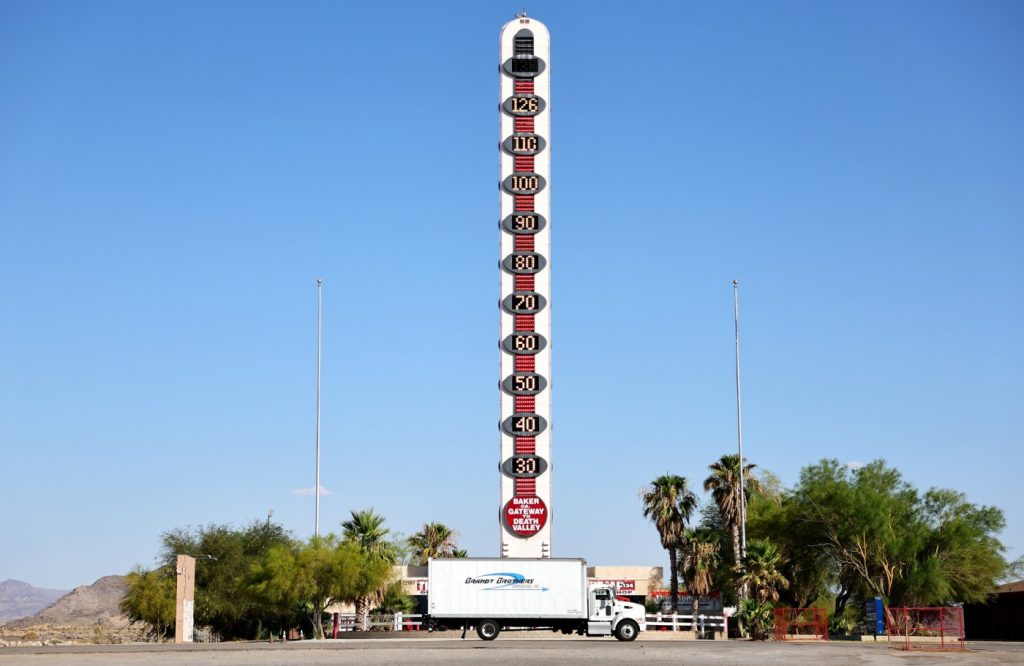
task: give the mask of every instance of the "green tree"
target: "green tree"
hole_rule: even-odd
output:
[[[708,529],[686,530],[680,549],[680,563],[687,590],[691,599],[692,628],[696,637],[698,631],[697,616],[699,612],[699,597],[708,595],[712,590],[714,575],[720,561],[719,546],[716,535]]]
[[[932,605],[956,601],[972,603],[984,601],[1007,567],[1002,545],[994,536],[1005,527],[1002,511],[991,507],[978,507],[968,502],[963,494],[951,490],[931,489],[925,493],[921,503],[921,513],[927,532],[922,544],[911,565],[906,579],[897,586],[897,593],[909,605]]]
[[[769,510],[770,520],[754,519],[758,530],[780,535],[790,553],[813,552],[830,565],[829,579],[837,588],[835,616],[844,612],[848,600],[880,596],[890,605],[930,605],[954,602],[983,601],[1005,570],[1004,549],[996,537],[1004,524],[1003,513],[998,508],[973,505],[960,493],[935,488],[921,494],[895,470],[879,460],[854,470],[836,460],[823,460],[802,470],[798,485],[784,494],[777,508]]]
[[[899,472],[877,461],[854,471],[834,460],[826,460],[802,470],[799,484],[794,493],[802,517],[817,528],[824,546],[840,568],[840,578],[847,588],[863,597],[879,596],[891,601],[895,585],[907,574],[915,552],[919,549],[926,535],[923,525],[916,514],[917,492],[901,478]]]
[[[741,562],[741,524],[744,518],[742,509],[740,460],[738,454],[726,454],[709,466],[710,473],[703,483],[704,490],[710,492],[714,501],[718,508],[725,527],[730,531],[732,538],[732,562],[734,566]],[[757,466],[753,464],[748,464],[743,467],[742,486],[745,497],[749,498],[751,494],[761,490],[761,485],[752,470]],[[737,596],[742,595],[738,589]]]
[[[731,543],[731,531],[726,528],[723,521],[717,503],[709,502],[702,505],[700,512],[701,517],[697,529],[709,532],[719,544],[719,566],[716,566],[712,574],[712,590],[718,591],[722,596],[722,603],[726,606],[738,605],[737,587],[738,572],[732,559],[732,548],[724,546]]]
[[[1024,579],[1024,555],[1011,562],[1008,562],[1003,572],[998,580],[1001,583],[1015,582]]]
[[[289,624],[293,621],[290,613],[284,615],[269,613],[248,591],[244,584],[244,579],[254,564],[262,560],[272,547],[291,543],[291,536],[281,525],[258,519],[239,529],[227,524],[213,524],[192,528],[179,528],[166,532],[162,537],[163,544],[159,558],[162,568],[174,571],[178,554],[187,554],[198,557],[196,571],[195,621],[197,625],[211,626],[226,639],[255,638],[261,629]]]
[[[442,522],[430,522],[424,524],[421,530],[409,537],[408,541],[412,556],[412,564],[421,566],[426,565],[431,558],[446,558],[457,557],[457,533]]]
[[[777,601],[779,597],[779,590],[788,587],[789,583],[779,571],[781,556],[777,548],[768,540],[753,539],[748,542],[746,552],[741,559],[741,570],[740,583],[751,589],[754,595],[760,602]]]
[[[175,623],[176,584],[175,578],[164,569],[148,571],[136,566],[126,577],[127,591],[120,603],[120,610],[132,622],[140,622],[146,625],[155,638],[173,638]]]
[[[334,601],[352,602],[385,587],[391,575],[390,564],[380,557],[367,556],[355,542],[341,542],[333,533],[322,537],[313,537],[305,544],[295,543],[273,547],[261,563],[255,566],[247,580],[250,589],[265,601],[282,611],[301,607],[308,616],[315,638],[324,638],[324,611]]]
[[[678,568],[677,553],[685,527],[697,506],[697,498],[689,488],[686,478],[677,475],[665,474],[654,479],[650,485],[643,488],[640,493],[643,509],[643,516],[652,520],[659,534],[662,546],[669,552],[670,576],[670,595],[673,614],[678,611]]]
[[[840,598],[844,590],[839,584],[838,569],[826,549],[820,546],[824,540],[821,530],[814,524],[803,519],[797,503],[779,487],[763,485],[764,489],[752,496],[748,509],[747,533],[749,538],[770,538],[781,554],[780,572],[789,583],[789,587],[779,591],[781,606],[803,608],[811,606],[819,599],[832,596],[834,590],[838,591],[836,598],[840,603],[840,612],[844,601]]]
[[[351,519],[341,523],[344,533],[344,541],[355,545],[368,561],[384,563],[389,568],[399,562],[400,552],[388,537],[390,530],[384,526],[385,518],[370,508],[362,511],[351,511]],[[355,598],[356,613],[365,628],[368,616],[372,607],[380,603],[389,581],[384,579],[379,586],[370,588]]]
[[[213,627],[223,638],[254,638],[266,625],[279,626],[291,623],[291,616],[273,615],[247,593],[243,580],[253,564],[261,559],[273,545],[289,543],[290,538],[281,526],[260,520],[255,521],[241,529],[215,524],[169,530],[162,535],[157,567],[152,572],[137,568],[128,579],[128,617],[140,611],[142,600],[146,600],[149,608],[170,608],[169,631],[173,631],[177,556],[187,554],[197,557],[194,617],[197,625]],[[155,632],[158,623],[148,622]],[[161,584],[157,586],[152,585],[157,579]]]

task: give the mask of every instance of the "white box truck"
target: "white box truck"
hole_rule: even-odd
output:
[[[621,641],[633,641],[646,627],[645,609],[637,604],[617,599],[613,588],[606,585],[587,586],[585,561],[581,559],[471,558],[430,559],[428,566],[428,612],[426,620],[428,628],[475,628],[480,639],[493,641],[503,629],[545,629],[590,636],[614,636]]]

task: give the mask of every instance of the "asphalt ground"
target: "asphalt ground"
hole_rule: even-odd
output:
[[[145,666],[193,664],[229,666],[274,664],[303,666],[337,664],[498,664],[520,666],[524,664],[586,664],[590,666],[613,664],[726,664],[776,665],[825,664],[1024,664],[1024,643],[981,642],[969,645],[966,652],[904,652],[887,648],[884,642],[783,643],[740,641],[675,641],[639,639],[629,644],[610,639],[540,640],[503,635],[493,642],[483,642],[474,637],[464,640],[441,638],[358,639],[277,643],[238,643],[175,645],[170,644],[90,645],[0,648],[0,664],[82,666],[139,664]]]

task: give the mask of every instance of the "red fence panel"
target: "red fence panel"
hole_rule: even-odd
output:
[[[774,638],[778,641],[805,640],[828,640],[828,628],[826,612],[823,608],[774,608]]]
[[[933,651],[964,650],[966,646],[962,606],[952,607],[918,607],[886,608],[886,620],[889,647],[893,649]]]

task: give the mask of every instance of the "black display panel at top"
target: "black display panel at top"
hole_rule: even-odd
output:
[[[511,70],[513,74],[535,74],[539,73],[539,61],[534,58],[513,58],[511,65]]]
[[[540,58],[533,56],[515,56],[506,60],[502,67],[506,74],[517,77],[531,78],[543,73],[546,67],[545,62]]]

